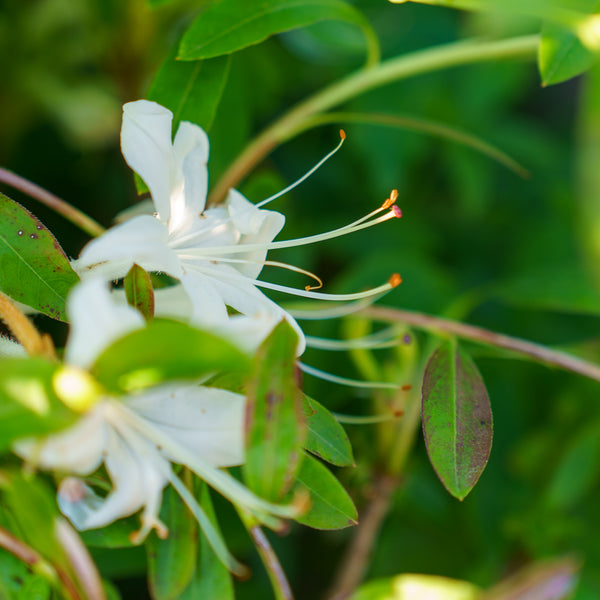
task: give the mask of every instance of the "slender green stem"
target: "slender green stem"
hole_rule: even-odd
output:
[[[380,306],[362,309],[361,314],[382,321],[407,323],[417,328],[429,331],[433,333],[449,333],[461,338],[470,340],[488,346],[509,350],[543,364],[560,368],[595,380],[600,382],[600,366],[564,352],[553,350],[545,346],[522,339],[509,336],[488,330],[484,328],[456,321],[419,312]]]
[[[101,235],[105,230],[100,224],[80,210],[48,191],[34,183],[6,169],[0,167],[0,182],[4,183],[39,201],[64,217],[85,232],[94,237]]]
[[[231,165],[214,188],[209,198],[209,203],[217,203],[223,199],[230,188],[235,186],[257,164],[280,143],[290,138],[303,129],[307,120],[371,89],[418,74],[422,74],[455,66],[494,60],[535,56],[539,40],[537,34],[496,41],[466,40],[438,46],[387,60],[372,68],[360,70],[329,86],[295,106],[261,133],[248,145]]]
[[[502,164],[520,176],[527,179],[531,173],[521,165],[517,161],[497,147],[474,135],[442,123],[422,119],[416,117],[375,113],[341,112],[329,112],[308,119],[305,123],[304,130],[330,123],[347,123],[351,122],[364,124],[379,125],[415,131],[453,141],[471,148]]]
[[[280,563],[271,545],[263,531],[257,519],[245,510],[236,507],[239,515],[244,525],[252,539],[264,565],[271,583],[276,600],[293,600],[293,594],[286,576]]]

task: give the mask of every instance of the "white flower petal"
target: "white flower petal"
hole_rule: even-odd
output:
[[[175,277],[179,277],[181,270],[181,264],[175,253],[168,246],[168,232],[165,225],[152,216],[141,215],[114,227],[99,237],[91,241],[84,247],[78,260],[73,262],[73,268],[83,277],[89,272],[100,274],[107,280],[120,278],[125,276],[135,262],[148,271],[163,271]]]
[[[226,205],[236,228],[243,234],[239,241],[239,245],[250,244],[266,244],[272,241],[285,225],[285,217],[280,213],[273,211],[259,209],[236,190],[231,189],[226,200]],[[236,267],[243,275],[256,279],[261,271],[267,254],[266,250],[257,250],[242,254],[236,254],[237,258],[248,260],[249,264],[242,264]]]
[[[90,366],[104,349],[114,341],[132,331],[144,326],[144,320],[140,313],[129,305],[116,303],[112,297],[105,283],[100,278],[92,278],[83,281],[75,286],[69,295],[67,301],[67,311],[71,324],[70,332],[65,352],[65,362],[85,368]]]
[[[190,299],[193,308],[191,318],[192,322],[204,326],[212,326],[227,320],[227,310],[223,299],[214,285],[215,281],[213,279],[195,271],[189,270],[180,277],[181,282]]]
[[[180,283],[166,288],[159,288],[154,290],[155,308],[155,316],[162,317],[171,318],[184,321],[190,321],[193,313],[193,305],[189,296],[184,287]]]
[[[146,516],[146,520],[151,521],[150,526],[158,522],[158,515],[163,489],[167,481],[160,471],[161,467],[157,461],[165,461],[158,453],[153,445],[128,428],[123,432],[118,432],[115,423],[109,431],[110,436],[105,464],[112,483],[112,490],[101,504],[96,504],[97,510],[89,512],[86,519],[79,525],[82,530],[99,528],[109,524],[116,520],[133,514],[144,506],[150,506],[151,514]]]
[[[13,446],[14,453],[24,458],[43,468],[73,473],[81,475],[89,474],[98,468],[104,459],[104,453],[108,440],[108,430],[105,423],[104,410],[104,405],[99,404],[66,431],[54,434],[42,439],[33,439],[29,438],[17,441]]]
[[[182,122],[179,126],[174,142],[174,151],[178,167],[178,186],[180,178],[183,185],[183,194],[171,194],[171,210],[169,224],[169,231],[180,233],[187,231],[189,226],[201,215],[205,208],[208,185],[208,176],[207,165],[209,150],[209,143],[205,131],[198,126],[188,122]]]
[[[177,167],[171,141],[172,120],[173,116],[169,110],[156,103],[145,100],[125,104],[123,108],[123,120],[121,132],[121,148],[126,161],[133,170],[143,179],[151,193],[157,211],[161,220],[166,224],[170,215],[170,206],[169,202],[176,175]]]
[[[244,458],[244,425],[245,397],[227,390],[177,383],[171,383],[145,391],[138,396],[128,398],[125,403],[128,408],[151,423],[180,444],[214,466],[229,466],[241,464]],[[177,457],[169,456],[171,461]]]
[[[69,518],[72,523],[77,529],[82,530],[86,528],[85,525],[89,518],[101,508],[104,500],[99,496],[79,478],[72,477],[68,477],[61,482],[58,489],[57,498],[58,505],[62,513]]]

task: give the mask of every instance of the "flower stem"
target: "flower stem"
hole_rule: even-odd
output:
[[[402,322],[433,333],[449,333],[484,345],[513,351],[545,365],[557,367],[595,380],[600,382],[600,366],[564,352],[553,350],[545,346],[522,339],[505,335],[480,327],[448,319],[414,311],[380,306],[363,309],[360,314],[377,320],[389,322]]]
[[[48,191],[34,183],[6,169],[0,167],[0,182],[4,183],[39,201],[64,217],[85,232],[94,237],[101,235],[106,229],[93,219],[75,207]]]
[[[248,512],[236,507],[239,515],[243,523],[252,539],[264,565],[271,583],[276,600],[293,600],[293,595],[289,583],[278,558],[273,549],[269,541],[261,528],[259,522]]]
[[[8,296],[0,292],[0,320],[4,322],[24,348],[28,355],[33,356],[44,356],[52,360],[56,359],[56,353],[51,338],[45,334],[40,334],[28,317],[21,312]]]
[[[223,200],[228,190],[234,186],[280,143],[292,137],[303,129],[307,120],[362,93],[389,83],[420,74],[460,65],[500,59],[535,56],[539,40],[539,35],[529,35],[496,41],[467,40],[450,43],[389,59],[369,69],[362,69],[325,88],[294,107],[257,136],[234,161],[218,182],[209,197],[209,204],[214,204]]]

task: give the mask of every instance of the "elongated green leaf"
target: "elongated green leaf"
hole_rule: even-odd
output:
[[[229,70],[230,57],[223,57],[190,63],[181,61],[175,61],[175,51],[162,65],[151,84],[146,97],[170,109],[173,113],[173,125],[175,129],[181,121],[189,121],[201,126],[206,130],[210,128],[223,93]]]
[[[449,492],[462,501],[473,488],[487,464],[491,448],[493,431],[491,407],[484,383],[472,359],[452,340],[441,345],[429,359],[424,375],[422,393],[422,416],[424,436],[430,461],[439,478]]]
[[[310,455],[306,455],[303,460],[297,477],[298,488],[308,491],[312,503],[308,512],[296,519],[300,523],[316,529],[327,530],[341,529],[357,524],[358,515],[352,500],[344,488],[328,468]]]
[[[182,60],[193,60],[211,58],[234,52],[258,43],[275,34],[329,19],[345,21],[360,26],[365,35],[371,60],[377,60],[379,53],[377,38],[363,15],[352,6],[340,0],[224,0],[214,4],[200,15],[184,35],[179,50],[178,58]]]
[[[291,486],[302,457],[301,449],[306,432],[302,409],[302,396],[296,379],[295,355],[298,336],[286,320],[282,320],[257,351],[254,374],[248,387],[246,421],[246,461],[243,468],[244,478],[249,487],[262,497],[272,500],[280,498]]]
[[[196,379],[212,372],[222,370],[243,371],[249,368],[250,362],[248,357],[229,343],[211,334],[182,323],[157,318],[145,328],[134,332],[120,339],[104,351],[98,358],[93,368],[98,380],[110,389],[124,391],[143,388],[166,380],[181,379]]]
[[[53,385],[53,378],[60,367],[41,358],[14,358],[0,360],[0,450],[4,450],[10,446],[14,440],[24,437],[46,434],[64,428],[75,421],[77,415],[69,410],[58,397]]]
[[[189,585],[181,595],[179,600],[194,600],[203,598],[225,600],[234,600],[234,592],[232,576],[216,555],[205,537],[200,534],[197,565]],[[200,488],[199,498],[201,506],[219,533],[221,534],[217,521],[208,486],[200,481],[196,488]]]
[[[60,245],[48,229],[32,214],[19,204],[0,193],[0,280],[0,290],[12,298],[29,306],[55,319],[64,320],[66,296],[71,287],[77,283],[78,279]]]
[[[147,321],[151,321],[154,316],[154,306],[155,308],[154,294],[151,277],[143,268],[136,264],[134,264],[126,275],[124,282],[124,286],[128,303],[139,311]]]
[[[19,591],[17,596],[17,600],[51,600],[51,596],[52,590],[49,581],[44,577],[40,575],[34,575],[31,577],[27,578],[23,586]]]
[[[304,396],[303,410],[307,426],[307,436],[304,448],[324,460],[337,466],[354,466],[354,460],[351,446],[347,435],[342,426],[328,410],[315,400]]]
[[[169,530],[169,536],[162,541],[156,536],[150,536],[146,544],[148,567],[148,580],[153,600],[177,600],[190,581],[195,570],[196,562],[197,533],[194,519],[173,488],[169,487],[165,490],[160,515],[161,520]]]

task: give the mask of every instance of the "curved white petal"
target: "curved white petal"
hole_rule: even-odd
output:
[[[155,316],[160,317],[172,318],[184,321],[189,321],[193,313],[193,304],[188,294],[179,282],[178,284],[164,288],[159,288],[154,290],[155,307]]]
[[[192,313],[191,318],[192,322],[204,326],[213,326],[218,323],[226,321],[227,317],[227,310],[223,299],[214,285],[215,281],[201,273],[188,269],[180,278],[181,283],[189,297],[192,305]]]
[[[105,423],[104,414],[104,404],[99,404],[66,431],[54,434],[42,439],[26,439],[20,440],[13,444],[13,449],[16,454],[43,468],[69,472],[81,475],[89,474],[98,468],[104,459],[104,454],[108,441],[108,430]]]
[[[204,211],[208,187],[208,176],[207,165],[209,150],[208,137],[202,128],[189,122],[182,122],[179,126],[173,146],[178,169],[178,185],[183,184],[182,193],[171,194],[171,208],[169,226],[169,232],[184,232]]]
[[[170,383],[145,391],[137,396],[130,396],[125,403],[126,407],[151,423],[165,434],[207,462],[215,466],[229,466],[242,464],[244,457],[244,424],[245,398],[241,395],[221,389],[178,383]],[[177,457],[171,456],[166,453],[170,460],[177,461]]]
[[[163,271],[174,277],[179,277],[181,273],[181,264],[175,252],[168,247],[168,232],[166,226],[154,217],[146,215],[141,215],[112,228],[99,237],[89,242],[83,249],[79,258],[73,263],[73,267],[83,278],[90,272],[102,275],[107,280],[124,277],[135,262],[148,271]]]
[[[65,362],[85,368],[90,366],[98,356],[110,343],[132,331],[144,326],[144,320],[140,313],[129,305],[117,303],[111,295],[105,283],[99,278],[93,278],[83,281],[75,286],[67,299],[67,311],[71,324],[70,332],[65,351]]]
[[[239,245],[250,244],[266,244],[272,241],[285,225],[285,216],[279,212],[259,209],[235,189],[231,189],[226,200],[226,205],[235,226],[242,235],[239,241]],[[249,264],[242,264],[235,267],[246,276],[256,279],[261,271],[267,254],[266,250],[257,250],[242,254],[236,254],[237,258],[248,260]]]
[[[73,477],[66,477],[59,485],[57,496],[57,502],[60,509],[63,514],[68,517],[76,529],[83,530],[88,519],[101,508],[104,500],[99,496],[88,486],[81,479]]]
[[[115,423],[109,430],[109,440],[105,462],[112,484],[112,490],[101,503],[96,503],[96,510],[89,512],[79,528],[83,530],[103,527],[122,517],[132,515],[144,506],[151,508],[151,515],[144,511],[145,521],[142,528],[145,532],[151,527],[158,523],[158,515],[163,489],[168,480],[160,473],[165,459],[160,456],[152,444],[127,427],[117,427]]]
[[[172,121],[173,115],[169,110],[156,103],[145,100],[126,103],[123,108],[123,120],[121,132],[121,149],[127,163],[145,182],[150,192],[160,219],[166,223],[170,215],[170,208],[169,201],[174,183],[177,167],[171,141]]]
[[[263,311],[250,316],[236,315],[229,318],[227,322],[215,327],[215,333],[225,338],[234,345],[247,352],[254,353],[260,345],[272,331],[275,326],[284,318],[289,322],[298,335],[298,342],[296,350],[296,356],[300,356],[306,348],[306,340],[303,332],[295,320],[287,313],[281,309],[280,313]]]

